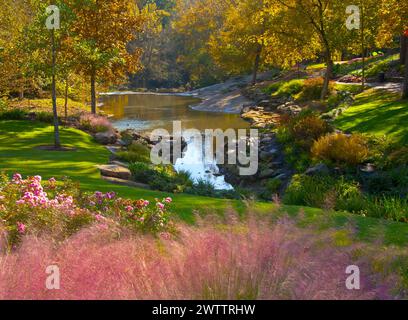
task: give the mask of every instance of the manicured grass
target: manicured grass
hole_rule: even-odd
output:
[[[53,128],[49,125],[25,121],[2,121],[0,125],[0,169],[10,174],[18,172],[24,175],[40,175],[47,179],[53,177],[60,178],[64,176],[70,177],[72,180],[79,181],[82,189],[88,191],[116,191],[121,197],[151,199],[164,197],[169,195],[164,193],[115,185],[101,180],[97,165],[108,163],[109,153],[106,148],[94,142],[91,136],[81,131],[70,128],[61,128],[61,140],[64,146],[75,147],[77,151],[63,152],[54,152],[35,149],[41,145],[49,145],[53,143]],[[243,202],[185,195],[174,195],[175,208],[180,217],[187,221],[193,221],[193,211],[199,210],[203,212],[224,212],[229,208],[242,212]]]
[[[384,90],[380,90],[370,89],[356,96],[356,102],[349,108],[335,121],[335,125],[341,129],[353,132],[353,131],[378,135],[385,135],[397,142],[404,144],[408,144],[408,100],[400,100],[398,94],[391,93]]]
[[[100,179],[99,171],[96,166],[107,162],[109,153],[104,147],[95,143],[90,135],[78,130],[70,128],[61,128],[61,138],[64,145],[74,147],[77,151],[61,152],[44,151],[35,148],[41,145],[50,145],[53,141],[53,129],[50,125],[26,121],[0,121],[0,171],[5,171],[9,174],[18,172],[24,175],[42,175],[45,179],[53,177],[59,178],[66,176],[80,183],[80,187],[86,191],[116,191],[120,196],[134,199],[143,198],[148,199],[161,198],[169,195],[164,193],[122,186],[113,185]],[[224,214],[230,210],[244,215],[248,210],[273,217],[287,214],[293,218],[297,217],[300,225],[317,227],[321,230],[334,227],[341,231],[343,227],[352,224],[355,228],[356,232],[354,236],[356,240],[374,241],[380,237],[384,239],[384,243],[389,244],[404,245],[408,244],[408,224],[387,221],[379,219],[362,217],[345,213],[324,212],[320,209],[294,206],[282,206],[278,208],[273,203],[259,202],[245,203],[241,201],[236,201],[179,194],[171,195],[174,199],[174,210],[180,218],[189,223],[194,222],[194,213],[213,213]],[[299,212],[304,212],[303,216],[299,217]]]

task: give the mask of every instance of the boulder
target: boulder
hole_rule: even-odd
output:
[[[273,149],[269,151],[261,151],[259,155],[260,159],[265,161],[268,160],[272,159],[277,153],[277,150],[275,149]]]
[[[113,144],[115,144],[117,140],[117,134],[114,132],[108,131],[106,132],[102,132],[96,133],[94,137],[97,142],[104,145]]]
[[[291,116],[299,114],[302,110],[301,107],[290,102],[286,103],[277,107],[277,111],[284,114],[293,115]]]
[[[317,165],[309,168],[306,170],[305,174],[312,176],[315,175],[329,174],[330,172],[328,166],[322,163],[321,163]]]
[[[280,174],[274,177],[274,179],[280,180],[283,181],[287,179],[288,177],[288,175],[284,173]]]
[[[117,178],[125,180],[129,180],[131,177],[131,173],[129,169],[115,164],[111,164],[109,165],[102,165],[98,167],[100,170],[102,176],[108,177]]]
[[[366,164],[360,167],[360,171],[364,173],[370,174],[375,172],[376,170],[375,166],[373,164],[369,163]]]
[[[114,155],[115,155],[122,150],[122,148],[117,146],[106,146],[106,149]]]
[[[260,179],[264,179],[269,178],[275,175],[275,170],[271,169],[264,169],[266,170],[262,170],[259,174],[260,175],[258,175]]]

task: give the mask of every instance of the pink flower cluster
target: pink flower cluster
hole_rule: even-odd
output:
[[[170,224],[171,214],[167,207],[173,200],[169,197],[160,200],[156,199],[155,203],[151,205],[149,201],[142,199],[136,200],[119,198],[114,191],[105,193],[98,191],[92,194],[83,194],[77,197],[79,190],[71,184],[62,181],[58,182],[53,177],[43,184],[41,176],[29,177],[25,179],[17,172],[5,186],[0,188],[0,216],[7,217],[4,221],[6,227],[21,234],[26,234],[36,230],[53,230],[53,224],[57,224],[60,231],[65,232],[74,228],[78,230],[84,226],[94,223],[99,223],[101,227],[106,227],[107,223],[116,223],[120,225],[150,232],[165,232]],[[41,214],[42,219],[38,219]]]
[[[170,204],[172,202],[172,198],[168,197],[164,199],[163,198],[162,202],[157,202],[156,205],[160,210],[164,210],[165,208],[165,204]]]
[[[42,177],[40,176],[35,176],[26,180],[23,180],[20,174],[15,174],[13,177],[13,182],[23,186],[23,195],[20,199],[16,201],[16,204],[21,205],[27,205],[32,207],[51,208],[58,209],[72,216],[76,207],[74,203],[73,197],[62,194],[56,195],[54,199],[49,199],[47,194],[44,190],[42,184],[41,185]],[[50,182],[55,183],[56,181],[53,177]]]
[[[97,191],[93,195],[96,201],[92,201],[91,200],[90,205],[93,206],[97,203],[97,204],[101,204],[105,201],[103,200],[113,200],[116,196],[115,192],[101,193],[103,192]]]

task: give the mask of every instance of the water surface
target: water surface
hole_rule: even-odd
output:
[[[182,129],[197,129],[203,132],[206,129],[220,129],[225,130],[230,128],[234,129],[247,128],[249,127],[248,123],[242,120],[239,115],[213,112],[197,111],[190,108],[193,105],[197,104],[201,101],[196,98],[185,96],[158,94],[114,94],[104,95],[100,98],[103,105],[102,110],[113,117],[113,125],[122,131],[129,128],[142,132],[149,132],[155,129],[162,128],[167,130],[172,134],[173,121],[181,121]],[[205,161],[206,144],[190,138],[187,142],[187,149],[182,158],[177,160],[174,168],[179,171],[184,170],[190,172],[194,180],[202,179],[212,182],[217,189],[231,189],[232,187],[225,181],[223,176],[218,176],[218,168],[214,159]]]

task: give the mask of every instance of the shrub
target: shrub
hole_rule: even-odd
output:
[[[7,110],[9,107],[8,100],[5,98],[0,98],[0,113]]]
[[[300,92],[302,88],[304,80],[302,79],[293,79],[295,80],[283,81],[277,82],[270,85],[266,88],[263,91],[268,94],[275,96],[284,97],[290,97]]]
[[[8,243],[12,246],[18,243],[21,237],[26,234],[46,234],[56,239],[62,239],[93,223],[103,226],[117,223],[124,227],[130,227],[136,230],[146,231],[154,233],[167,230],[170,216],[165,204],[168,200],[158,203],[152,207],[147,201],[141,200],[136,201],[117,198],[113,192],[105,193],[97,192],[89,195],[80,193],[77,185],[70,182],[63,182],[58,183],[53,178],[44,182],[40,176],[30,177],[23,179],[20,174],[15,174],[11,180],[3,174],[0,180],[0,218],[8,236]]]
[[[309,151],[315,140],[319,139],[322,136],[332,131],[332,127],[328,123],[322,119],[315,113],[308,111],[306,111],[293,118],[288,125],[288,129],[291,136],[294,142],[304,149]]]
[[[36,120],[40,122],[49,123],[53,123],[54,119],[53,114],[49,112],[37,112],[35,115]]]
[[[213,221],[201,223],[201,228],[182,225],[177,238],[162,236],[159,242],[143,235],[118,237],[115,230],[108,229],[103,231],[92,229],[85,230],[66,241],[55,246],[44,237],[26,237],[20,249],[11,254],[0,255],[0,299],[60,300],[129,299],[165,300],[194,299],[205,300],[304,299],[390,299],[388,281],[373,273],[368,261],[354,258],[351,249],[332,246],[332,233],[321,233],[316,241],[316,233],[298,228],[286,220],[281,220],[275,226],[264,220],[213,225]],[[57,264],[63,277],[63,284],[59,290],[44,290],[44,266]],[[346,266],[356,264],[361,268],[361,290],[348,290],[344,284]]]
[[[203,179],[198,179],[193,185],[193,186],[187,189],[186,192],[190,194],[205,196],[212,197],[216,197],[217,192],[216,191],[213,183],[210,182]]]
[[[397,147],[392,149],[388,156],[389,165],[398,166],[408,166],[408,146],[400,146],[402,147]]]
[[[148,164],[141,162],[134,162],[129,165],[129,170],[131,171],[133,179],[138,182],[145,183],[149,184],[149,183],[153,177],[154,178],[156,173]]]
[[[343,178],[337,179],[330,176],[311,176],[298,174],[298,175],[293,176],[292,180],[285,193],[283,200],[285,204],[298,205],[302,205],[322,208],[328,205],[327,200],[334,201],[331,205],[333,210],[336,206],[336,203],[338,199],[350,198],[361,194],[358,183],[352,181],[348,181]],[[334,194],[334,199],[331,198]]]
[[[0,112],[0,120],[25,120],[27,117],[27,112],[21,109],[17,108],[12,108],[14,109],[7,109],[3,111]]]
[[[404,198],[396,196],[376,196],[363,194],[360,186],[358,182],[341,177],[337,178],[330,176],[317,176],[295,175],[287,189],[283,199],[284,203],[290,205],[301,205],[343,211],[368,216],[399,221],[408,222],[408,201]]]
[[[124,160],[130,163],[137,162],[149,163],[151,162],[150,155],[150,148],[145,145],[141,143],[137,142],[134,142],[129,146],[127,151],[121,151],[116,154],[119,158]]]
[[[183,171],[177,173],[172,165],[165,165],[151,166],[145,163],[141,162],[138,162],[130,164],[129,168],[131,172],[134,179],[138,182],[149,184],[152,188],[156,190],[176,193],[183,192],[187,189],[186,188],[192,187],[193,184],[190,178],[190,173]]]
[[[323,89],[324,79],[321,77],[317,77],[319,78],[314,78],[306,79],[303,84],[301,91],[295,96],[295,99],[301,101],[307,101],[316,100],[320,99],[322,90]],[[334,86],[331,82],[329,85],[329,93],[334,91]]]
[[[311,151],[314,158],[325,161],[329,163],[344,166],[351,166],[359,164],[365,161],[369,154],[366,139],[362,136],[358,134],[354,134],[350,136],[340,133],[336,133],[334,134],[330,134],[320,138],[314,143]]]
[[[94,133],[105,132],[114,130],[112,125],[109,120],[105,117],[97,115],[91,114],[84,114],[80,116],[79,124],[81,129]]]
[[[408,167],[400,167],[392,168],[386,171],[377,171],[371,174],[367,175],[361,175],[361,180],[365,190],[370,194],[377,195],[377,196],[384,195],[389,195],[404,198],[408,196]]]
[[[261,197],[266,200],[271,200],[274,194],[278,193],[279,189],[282,185],[282,181],[279,179],[273,178],[275,179],[268,179],[265,184],[265,190],[262,194]]]
[[[192,182],[189,175],[185,172],[177,173],[172,165],[159,165],[154,168],[155,174],[149,184],[152,188],[157,190],[178,193],[184,192],[187,188],[192,186]]]

